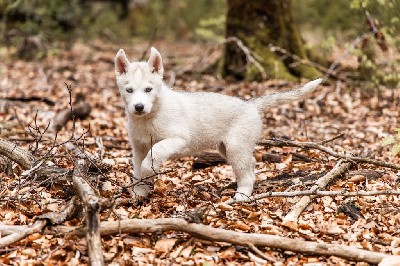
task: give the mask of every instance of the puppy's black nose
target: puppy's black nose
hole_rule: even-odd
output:
[[[135,106],[135,110],[138,112],[142,112],[144,109],[144,105],[140,103],[141,104],[136,104]]]

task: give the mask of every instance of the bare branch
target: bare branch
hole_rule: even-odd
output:
[[[101,201],[96,192],[91,186],[85,179],[88,169],[88,163],[84,159],[80,159],[76,162],[72,180],[73,178],[73,184],[77,191],[85,206],[86,214],[86,236],[88,248],[89,258],[90,265],[105,265],[101,247],[102,247],[100,232],[100,213]]]
[[[386,162],[380,161],[365,157],[351,156],[343,154],[340,154],[322,145],[312,142],[303,142],[287,140],[280,139],[278,140],[265,140],[258,143],[259,145],[266,146],[271,146],[282,147],[286,146],[291,147],[297,147],[305,149],[316,149],[324,152],[334,157],[351,161],[361,163],[366,163],[389,168],[393,169],[400,170],[400,166]]]
[[[74,216],[79,208],[78,209],[79,204],[77,199],[75,195],[63,210],[59,212],[51,212],[43,214],[38,217],[38,219],[46,219],[50,221],[52,225],[60,224]]]
[[[11,234],[8,235],[4,237],[0,238],[0,248],[4,248],[14,243],[19,241],[32,234],[39,232],[44,228],[48,221],[44,220],[37,220],[30,226],[26,227],[25,226],[23,230],[17,230]],[[1,228],[5,226],[0,226],[0,228]]]
[[[303,196],[295,205],[292,209],[282,220],[282,225],[286,226],[293,229],[297,229],[297,224],[298,218],[301,213],[316,196],[312,195],[313,196]],[[339,160],[339,161],[332,170],[318,180],[315,184],[310,190],[315,192],[319,189],[326,187],[333,179],[345,173],[349,169],[352,164],[343,160]]]
[[[253,244],[249,244],[248,246],[257,254],[262,258],[266,260],[266,261],[275,262],[276,262],[275,259],[272,258],[266,255]]]
[[[27,170],[31,168],[34,162],[34,158],[32,154],[29,152],[19,147],[15,144],[11,142],[1,139],[0,140],[0,155],[2,155],[15,162],[21,166],[24,170]]]
[[[239,38],[232,36],[227,38],[226,38],[223,43],[235,42],[245,55],[249,63],[252,63],[260,72],[262,76],[262,79],[266,79],[266,74],[265,70],[262,66],[256,59],[256,57],[261,58],[256,53],[246,46],[243,43]]]
[[[74,118],[84,119],[85,118],[90,114],[91,110],[91,106],[86,102],[81,102],[71,111],[70,107],[60,111],[55,115],[51,121],[50,126],[51,130],[58,131],[66,125],[68,121],[73,119]]]
[[[352,246],[347,246],[336,244],[329,244],[318,242],[307,241],[273,235],[239,232],[217,228],[202,224],[195,223],[191,223],[181,218],[161,218],[157,219],[129,219],[118,221],[102,221],[100,230],[102,235],[110,235],[122,233],[156,233],[168,231],[179,231],[187,233],[199,238],[211,241],[224,242],[241,245],[252,245],[260,247],[265,247],[276,248],[295,252],[331,256],[336,256],[356,261],[363,261],[374,264],[378,263],[383,259],[391,256],[387,254],[359,249]],[[79,235],[81,236],[85,234],[85,230],[77,227],[57,226],[49,229],[48,233],[66,235]]]
[[[375,196],[384,195],[400,195],[400,190],[389,190],[367,191],[352,191],[352,192],[341,190],[343,191],[324,191],[304,190],[302,191],[294,191],[272,192],[268,192],[257,194],[251,197],[247,200],[241,202],[251,202],[271,197],[287,197],[308,196],[312,196],[319,197],[330,196],[357,197]],[[231,204],[235,202],[230,202],[226,201],[225,204]]]

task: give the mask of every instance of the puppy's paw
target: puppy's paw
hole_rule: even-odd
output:
[[[234,201],[235,200],[239,202],[241,202],[249,200],[250,196],[248,196],[242,193],[236,193],[234,197]]]
[[[150,187],[148,185],[144,184],[138,184],[134,186],[133,191],[133,196],[137,197],[146,198],[147,198],[150,191]]]

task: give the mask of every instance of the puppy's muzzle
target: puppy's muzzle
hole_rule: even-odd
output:
[[[134,106],[135,108],[136,113],[141,114],[144,110],[144,105],[140,103],[138,104],[137,104]]]

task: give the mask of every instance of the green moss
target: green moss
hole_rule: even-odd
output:
[[[255,58],[260,64],[263,68],[268,79],[275,79],[296,80],[295,76],[293,76],[280,58],[274,53],[270,51],[269,47],[265,46],[261,41],[260,34],[266,36],[264,32],[260,32],[257,37],[253,36],[246,36],[242,33],[239,37],[245,44],[249,48],[256,54]],[[254,64],[250,64],[245,68],[243,76],[245,80],[249,81],[262,79],[262,74],[258,68]]]
[[[264,70],[267,78],[274,79],[279,79],[294,80],[298,77],[304,77],[310,79],[322,76],[320,72],[312,66],[305,65],[291,66],[294,61],[290,56],[282,60],[281,56],[270,50],[269,45],[270,44],[280,47],[292,54],[307,60],[306,50],[302,41],[300,35],[292,17],[290,1],[284,0],[270,0],[268,6],[258,1],[252,1],[228,0],[227,31],[227,37],[235,36],[241,40],[245,46],[249,48],[256,54],[255,59],[260,63]],[[252,80],[260,80],[262,76],[260,69],[248,60],[236,43],[228,43],[226,46],[226,51],[224,55],[223,75],[232,75],[239,79]]]
[[[301,64],[293,68],[293,72],[297,74],[295,75],[301,77],[308,79],[315,79],[320,78],[323,74],[315,68],[308,65]]]

